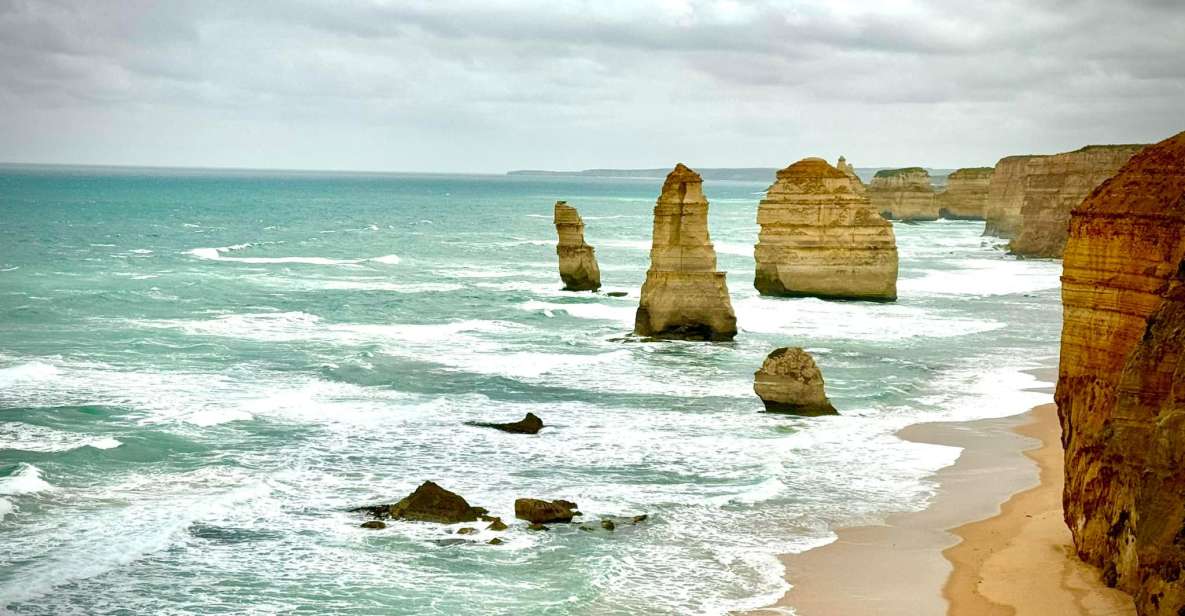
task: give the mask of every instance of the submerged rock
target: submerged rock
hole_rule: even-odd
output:
[[[1055,395],[1065,443],[1064,514],[1079,557],[1103,570],[1105,582],[1132,594],[1139,614],[1165,616],[1185,613],[1185,132],[1133,155],[1118,173],[1098,187],[1072,212],[1064,260],[1062,293],[1064,313],[1058,382]]]
[[[447,524],[476,521],[480,515],[486,513],[485,509],[471,506],[460,496],[443,488],[431,481],[426,481],[412,493],[396,504],[359,507],[351,511],[358,512],[365,512],[375,517],[433,522]]]
[[[577,210],[562,201],[557,201],[554,207],[554,222],[558,236],[557,253],[559,260],[559,271],[566,291],[595,291],[601,287],[601,279],[599,269],[595,256],[595,249],[584,241],[584,224]]]
[[[542,420],[532,413],[528,412],[524,418],[516,422],[504,423],[468,422],[467,425],[478,427],[487,427],[510,433],[525,434],[537,434],[544,426]]]
[[[386,528],[386,524],[384,522],[376,520],[372,520],[360,524],[361,528],[372,529],[382,529]]]
[[[825,395],[824,382],[820,371],[811,356],[801,348],[790,348],[784,347],[771,352],[755,374],[754,391],[763,401],[766,411],[813,416],[838,414]]]
[[[549,531],[549,528],[541,523],[532,523],[528,525],[528,530],[533,531]]]
[[[497,537],[490,539],[487,543],[487,544],[492,545],[501,545],[505,542],[503,540]]]
[[[605,294],[610,297],[624,297],[628,296],[628,292],[618,291],[613,291]]]
[[[574,516],[580,514],[576,510],[577,506],[574,502],[563,500],[548,501],[528,498],[520,498],[515,501],[515,517],[537,524],[560,522],[570,522]]]
[[[606,530],[611,531],[615,530],[616,524],[612,520],[604,519],[600,521],[601,527]]]
[[[658,338],[723,341],[732,340],[737,332],[735,315],[729,296],[724,273],[717,270],[716,255],[708,233],[708,203],[702,192],[703,180],[697,173],[679,163],[666,179],[654,210],[654,218],[651,259],[636,315],[634,333],[639,336]]]
[[[480,531],[473,527],[464,527],[457,530],[457,534],[462,535],[476,534]]]
[[[897,295],[898,256],[892,224],[882,218],[856,186],[857,181],[819,158],[806,158],[780,170],[758,208],[759,240],[754,251],[756,264],[754,286],[763,295],[892,301]]]
[[[490,522],[489,526],[487,526],[487,530],[498,531],[503,531],[507,530],[508,526],[502,521],[500,517],[494,517]]]

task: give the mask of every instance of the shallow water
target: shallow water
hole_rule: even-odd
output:
[[[1004,416],[1048,400],[1025,370],[1053,361],[1060,327],[1057,262],[1013,260],[972,221],[896,225],[902,265],[897,304],[760,298],[752,288],[756,201],[765,185],[710,182],[711,230],[742,329],[734,344],[620,342],[630,328],[648,258],[651,213],[659,180],[0,168],[0,546],[0,606],[21,614],[181,613],[510,614],[714,614],[769,603],[786,588],[775,555],[827,542],[832,527],[876,519],[886,511],[922,507],[932,488],[925,475],[955,460],[957,449],[899,441],[893,431],[917,421]],[[457,545],[446,527],[405,522],[368,532],[348,507],[398,499],[429,478],[510,521],[516,496],[575,499],[588,519],[648,512],[650,520],[609,533],[557,526],[541,534],[513,524],[502,546],[486,546],[490,531]],[[750,385],[765,353],[787,344],[813,351],[841,416],[809,419],[763,414]],[[559,292],[550,206],[563,198],[581,211],[608,290],[629,291],[626,298]],[[530,410],[551,426],[532,438],[465,426],[465,420],[516,420]]]

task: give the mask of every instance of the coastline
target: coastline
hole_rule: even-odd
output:
[[[840,528],[835,542],[801,553],[781,557],[792,587],[775,605],[752,613],[756,614],[797,614],[801,616],[860,614],[916,616],[926,614],[978,615],[1075,614],[1135,615],[1130,596],[1102,585],[1098,570],[1076,559],[1061,515],[1062,451],[1055,405],[1045,404],[1015,416],[966,422],[919,423],[897,432],[905,440],[964,448],[956,463],[933,474],[937,490],[927,509],[890,514],[882,525]]]

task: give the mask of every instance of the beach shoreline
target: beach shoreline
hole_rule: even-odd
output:
[[[800,553],[781,557],[792,588],[774,605],[754,614],[844,615],[849,614],[907,615],[938,614],[1082,614],[1135,615],[1130,596],[1104,586],[1096,569],[1076,559],[1061,515],[1062,451],[1055,405],[1045,404],[1015,416],[963,422],[918,423],[897,432],[904,440],[964,448],[956,462],[931,476],[939,484],[930,503],[923,511],[890,513],[883,524],[838,529],[836,542]]]

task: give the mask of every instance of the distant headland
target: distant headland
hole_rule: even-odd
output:
[[[517,176],[591,177],[610,178],[664,179],[670,169],[624,169],[598,168],[573,171],[535,170],[511,170],[506,175]],[[769,183],[779,169],[770,167],[768,168],[696,168],[705,181],[745,181]],[[945,179],[954,169],[925,168],[934,184],[940,186],[945,184]],[[855,168],[855,173],[864,183],[869,183],[876,173],[893,167],[873,167],[871,168]]]

